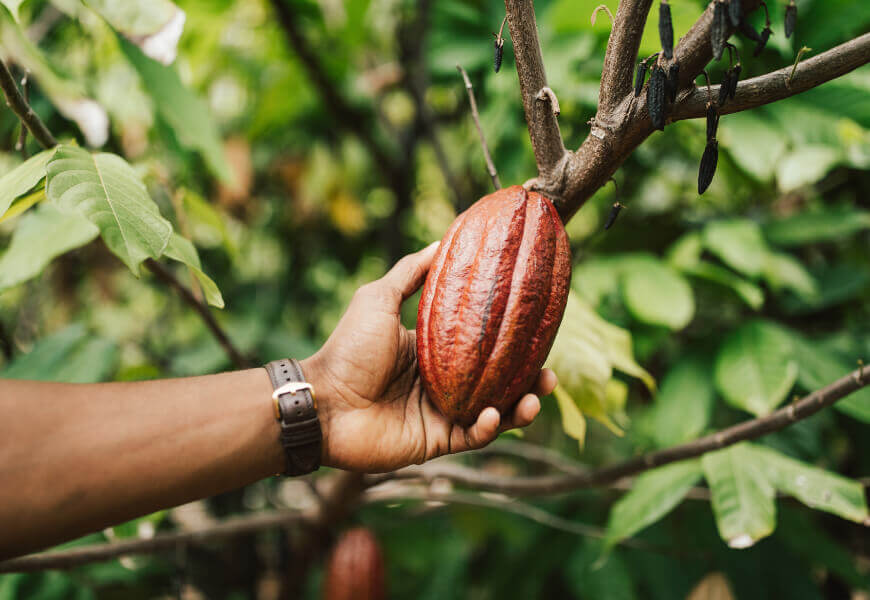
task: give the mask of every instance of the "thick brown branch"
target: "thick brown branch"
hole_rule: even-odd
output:
[[[0,58],[0,87],[3,91],[7,104],[40,144],[45,148],[51,148],[57,145],[57,141],[21,94],[10,71],[4,61]]]
[[[501,189],[501,183],[491,156],[487,142],[481,126],[479,114],[472,84],[467,73],[463,67],[457,64],[456,67],[462,76],[469,99],[472,117],[478,133],[485,159],[488,172],[496,190]]]
[[[719,114],[728,114],[752,108],[780,100],[810,89],[850,72],[870,62],[870,32],[799,63],[795,67],[789,66],[767,74],[742,81],[738,85],[735,98],[719,108]],[[673,120],[704,117],[707,98],[706,87],[695,89],[680,100],[673,110],[672,115]],[[711,86],[713,98],[718,97],[718,86]],[[794,76],[789,80],[794,67]]]
[[[175,289],[184,302],[197,312],[209,330],[222,347],[235,366],[240,369],[252,367],[252,363],[236,348],[206,305],[197,299],[192,292],[177,279],[173,273],[157,261],[148,258],[146,265],[159,280]]]
[[[638,50],[646,21],[653,0],[623,0],[619,3],[614,23],[609,38],[603,66],[600,86],[598,110],[599,118],[606,119],[632,89],[632,81]]]
[[[466,468],[457,469],[457,465],[435,463],[424,467],[411,467],[395,472],[396,477],[422,477],[429,479],[446,477],[455,483],[484,490],[515,495],[548,495],[607,485],[620,479],[671,463],[697,457],[711,451],[721,449],[743,441],[752,440],[779,430],[808,417],[844,398],[853,392],[870,384],[870,366],[865,366],[845,376],[822,389],[812,393],[805,397],[764,417],[747,421],[690,442],[642,455],[623,462],[579,474],[520,477],[504,477]]]
[[[548,85],[537,30],[533,0],[505,0],[505,4],[526,119],[539,173],[544,180],[556,177],[568,153],[564,146],[556,117],[549,102],[536,100],[538,93]]]

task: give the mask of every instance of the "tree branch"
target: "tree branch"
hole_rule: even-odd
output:
[[[207,305],[197,299],[191,291],[179,281],[171,271],[158,262],[152,259],[148,259],[145,264],[159,280],[175,289],[184,302],[197,312],[211,333],[223,348],[235,367],[240,369],[249,368],[253,366],[250,360],[240,351],[236,348],[215,318]]]
[[[543,62],[542,52],[538,37],[533,0],[505,0],[505,4],[526,119],[539,174],[543,182],[558,178],[558,174],[569,153],[564,147],[556,116],[548,102],[536,100],[538,93],[548,85]]]
[[[753,108],[783,99],[815,87],[852,71],[870,62],[870,32],[799,63],[795,67],[791,66],[740,82],[734,98],[718,109],[720,114],[728,114]],[[707,98],[706,88],[695,88],[680,100],[674,108],[671,116],[673,120],[704,117]],[[713,97],[718,97],[719,86],[710,86]],[[788,81],[794,67],[794,76]]]
[[[3,91],[7,104],[40,144],[45,148],[51,148],[57,145],[57,141],[21,94],[5,62],[0,58],[0,87]]]
[[[641,39],[647,18],[652,4],[652,0],[623,0],[619,2],[616,15],[609,38],[603,66],[599,93],[598,118],[605,120],[631,91],[634,70]]]
[[[479,114],[472,84],[466,71],[461,65],[457,64],[456,67],[462,76],[469,100],[472,117],[478,133],[485,159],[488,172],[496,190],[502,189],[501,183],[491,156],[487,142],[481,126]]]
[[[870,383],[870,366],[865,366],[847,375],[827,386],[766,416],[744,422],[690,442],[653,452],[595,470],[576,474],[521,477],[503,477],[455,465],[434,463],[432,465],[408,467],[391,474],[396,478],[422,477],[428,480],[443,477],[459,484],[484,490],[515,495],[548,495],[607,485],[625,477],[638,474],[667,464],[700,456],[708,452],[724,448],[743,441],[752,440],[784,428],[816,413]]]

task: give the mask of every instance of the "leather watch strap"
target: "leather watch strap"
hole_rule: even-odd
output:
[[[295,476],[307,474],[319,468],[322,449],[322,434],[314,397],[310,385],[306,384],[301,367],[296,359],[283,359],[268,363],[265,367],[276,391],[276,417],[280,426],[280,442],[284,450],[286,463],[285,474],[289,476]],[[287,385],[297,381],[300,385]]]

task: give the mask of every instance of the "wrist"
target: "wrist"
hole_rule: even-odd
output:
[[[329,451],[331,438],[330,431],[332,400],[333,395],[330,390],[328,378],[324,375],[323,365],[316,354],[299,361],[305,380],[312,385],[314,389],[318,416],[322,434],[322,443],[321,462],[322,466],[332,467],[331,456]]]

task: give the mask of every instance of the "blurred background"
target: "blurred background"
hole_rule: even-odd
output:
[[[253,365],[284,356],[307,357],[327,338],[357,286],[380,276],[399,257],[440,238],[456,214],[492,189],[457,64],[468,70],[501,183],[519,184],[536,174],[509,39],[500,73],[493,72],[493,37],[505,13],[499,0],[178,0],[186,16],[174,66],[186,93],[136,68],[106,21],[78,0],[31,0],[18,7],[19,27],[5,14],[0,45],[12,63],[32,69],[31,102],[56,137],[120,153],[138,170],[164,217],[197,246],[203,267],[221,289],[226,307],[215,316]],[[556,398],[543,399],[543,414],[524,437],[592,467],[683,441],[768,411],[782,402],[840,377],[870,355],[870,70],[866,67],[786,101],[721,118],[719,169],[707,193],[697,196],[697,169],[706,140],[703,120],[678,122],[651,136],[616,173],[616,184],[601,189],[567,225],[575,262],[572,299],[551,362],[563,381]],[[498,510],[417,503],[364,506],[351,520],[372,528],[384,549],[390,598],[684,598],[700,583],[737,598],[870,598],[870,539],[864,526],[784,499],[777,503],[776,530],[747,549],[729,549],[708,501],[689,498],[655,525],[634,534],[644,543],[618,546],[601,561],[601,539],[544,526]],[[56,365],[49,377],[65,381],[119,381],[213,373],[235,367],[196,314],[146,270],[138,279],[97,240],[65,253],[21,279],[12,266],[26,259],[12,242],[31,212],[0,221],[0,377],[44,377],[44,364]],[[286,533],[271,531],[251,538],[43,574],[0,576],[0,598],[272,598],[286,560]],[[610,22],[603,12],[590,24],[597,0],[540,0],[535,4],[548,79],[561,104],[560,128],[569,148],[581,144],[594,113]],[[870,475],[870,395],[865,391],[762,442],[797,460],[856,479]],[[792,64],[802,45],[813,55],[870,30],[870,4],[845,0],[800,0],[797,33],[787,41],[781,26],[786,1],[769,2],[774,34],[760,57],[738,37],[744,79]],[[306,484],[276,479],[179,511],[157,513],[75,543],[147,535],[233,514],[313,502]],[[604,528],[621,491],[604,489],[535,501],[565,519]],[[17,118],[4,109],[0,113],[0,176],[19,163]],[[487,456],[464,459],[468,464],[502,474],[539,473],[523,461]],[[698,0],[672,0],[676,37],[684,34],[707,4]],[[654,6],[639,53],[643,58],[659,49]],[[319,597],[322,568],[317,565],[305,585],[306,597]],[[616,198],[627,206],[611,230],[601,228]],[[707,69],[715,84],[728,64],[727,57]],[[405,305],[407,326],[414,327],[416,296]],[[746,388],[757,386],[761,402],[747,401]],[[763,10],[751,17],[761,30]]]

